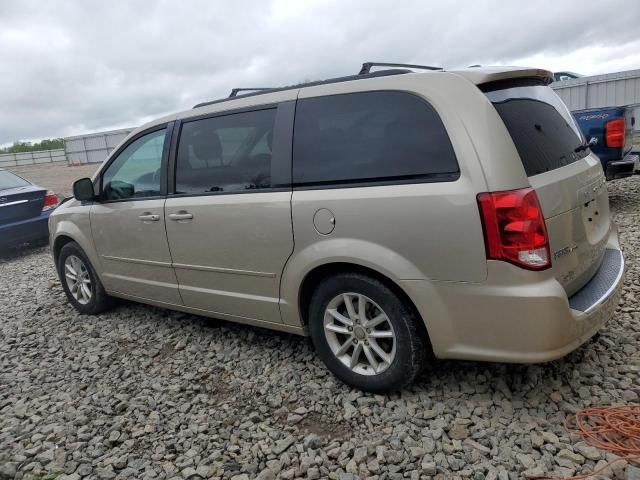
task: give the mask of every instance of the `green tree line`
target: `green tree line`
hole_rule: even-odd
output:
[[[45,150],[51,150],[64,148],[64,140],[61,138],[57,138],[53,139],[45,139],[39,142],[31,143],[33,142],[16,141],[12,146],[0,148],[0,154],[5,153],[18,153]]]

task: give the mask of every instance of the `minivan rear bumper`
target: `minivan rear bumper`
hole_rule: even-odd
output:
[[[587,314],[600,307],[608,298],[614,294],[617,288],[621,285],[622,277],[624,270],[624,258],[622,252],[616,249],[606,249],[601,263],[597,271],[588,283],[584,285],[581,289],[568,299],[570,308],[573,310]]]
[[[557,359],[576,349],[594,335],[613,315],[622,290],[624,273],[624,259],[618,245],[616,231],[612,230],[607,249],[601,265],[590,281],[570,299],[555,278],[539,278],[536,274],[503,262],[488,261],[489,279],[481,284],[439,282],[407,281],[403,283],[425,321],[435,355],[440,358],[448,358],[519,363],[537,363]]]

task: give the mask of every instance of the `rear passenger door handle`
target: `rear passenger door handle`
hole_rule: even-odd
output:
[[[174,213],[169,215],[169,218],[174,221],[189,220],[193,219],[193,214],[187,212],[181,211],[183,212]]]
[[[139,216],[139,219],[144,222],[152,222],[159,221],[160,219],[160,215],[148,213]]]

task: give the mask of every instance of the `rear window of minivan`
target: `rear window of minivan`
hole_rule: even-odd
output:
[[[501,117],[515,145],[528,176],[532,176],[559,168],[579,160],[589,154],[589,149],[578,149],[584,142],[584,138],[567,107],[553,90],[547,86],[530,82],[516,82],[481,87]]]
[[[295,116],[293,158],[293,181],[295,186],[330,185],[340,186],[350,184],[456,180],[459,175],[459,168],[449,137],[439,116],[430,104],[413,94],[395,91],[376,91],[344,94],[301,99],[297,103]]]

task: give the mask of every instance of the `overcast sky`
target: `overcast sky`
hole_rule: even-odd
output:
[[[125,126],[134,126],[165,113],[186,109],[201,101],[226,96],[233,86],[275,86],[356,73],[361,63],[370,60],[431,64],[450,68],[479,64],[523,65],[593,74],[640,68],[640,0],[587,1],[583,0],[523,1],[484,0],[463,2],[370,0],[356,1],[263,0],[245,1],[54,1],[0,0],[0,144],[77,134]]]

